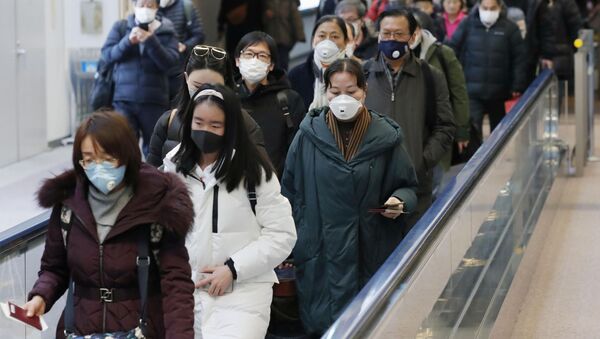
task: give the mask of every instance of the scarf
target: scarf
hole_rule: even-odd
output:
[[[329,110],[326,116],[326,122],[333,135],[338,146],[347,162],[351,160],[357,153],[364,136],[371,122],[371,116],[367,109],[363,107],[361,112],[355,121],[350,133],[350,139],[348,145],[345,145],[343,137],[339,127],[338,122],[331,110]]]

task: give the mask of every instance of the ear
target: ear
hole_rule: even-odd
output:
[[[240,63],[240,59],[238,58],[235,59],[236,67],[238,67],[239,69]]]
[[[274,70],[275,66],[275,64],[273,63],[271,63],[268,69],[269,72],[272,72]]]
[[[184,74],[185,80],[187,83],[189,81],[189,77],[187,73],[187,72],[182,73]]]

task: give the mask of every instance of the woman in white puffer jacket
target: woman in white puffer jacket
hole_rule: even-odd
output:
[[[273,269],[289,256],[296,241],[296,233],[289,202],[280,192],[280,186],[267,157],[256,149],[245,130],[239,101],[231,90],[219,85],[205,85],[196,92],[184,116],[181,144],[171,151],[164,160],[164,171],[179,173],[187,184],[194,203],[195,220],[193,228],[186,240],[192,272],[192,279],[196,285],[195,300],[195,338],[264,338],[269,324],[272,286],[278,281]]]

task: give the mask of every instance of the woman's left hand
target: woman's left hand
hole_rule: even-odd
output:
[[[212,276],[208,278],[210,285],[208,291],[209,295],[214,296],[222,296],[233,282],[233,275],[229,267],[225,265],[219,266],[213,266],[205,267],[202,271],[202,273],[208,273]]]
[[[397,198],[392,196],[385,202],[384,206],[386,206],[386,211],[380,214],[386,218],[395,219],[399,216],[404,212],[404,205],[402,201]]]

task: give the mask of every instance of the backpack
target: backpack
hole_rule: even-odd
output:
[[[287,95],[285,91],[286,90],[282,90],[277,93],[277,100],[280,108],[286,121],[287,131],[286,133],[287,137],[287,143],[288,147],[290,146],[294,136],[294,131],[295,127],[290,113],[288,99]]]
[[[114,92],[114,83],[113,79],[114,67],[114,63],[107,63],[101,56],[97,64],[97,71],[94,76],[94,82],[91,94],[91,107],[93,111],[97,110],[104,107],[112,107]],[[125,35],[127,31],[127,20],[120,20],[118,29],[121,37]]]

